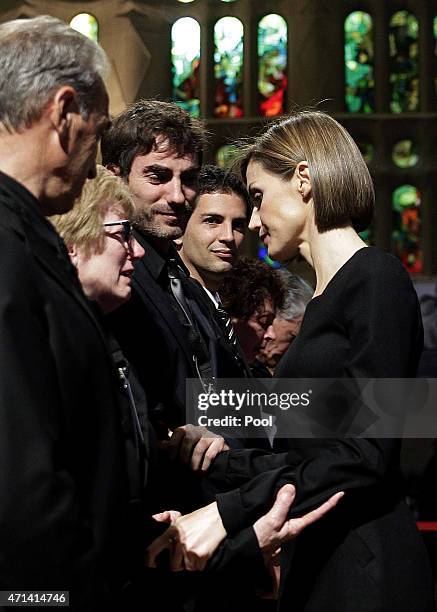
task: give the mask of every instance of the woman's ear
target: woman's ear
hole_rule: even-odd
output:
[[[73,265],[73,266],[77,268],[78,264],[78,253],[77,249],[75,245],[67,245],[67,248],[70,259]]]
[[[306,161],[302,161],[297,164],[295,172],[296,177],[298,181],[298,190],[301,195],[306,202],[311,198],[312,192],[311,178],[310,178],[308,162]]]

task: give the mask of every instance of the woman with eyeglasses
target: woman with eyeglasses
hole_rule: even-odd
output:
[[[128,190],[120,180],[102,167],[98,165],[96,178],[86,182],[81,196],[68,214],[51,218],[66,244],[72,263],[77,268],[78,276],[87,297],[97,303],[105,314],[111,312],[131,297],[131,279],[134,269],[133,262],[144,255],[144,250],[134,238],[130,218],[133,212],[133,204]]]

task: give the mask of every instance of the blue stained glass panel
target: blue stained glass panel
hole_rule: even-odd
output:
[[[176,21],[173,25],[171,34],[172,44],[172,83],[173,87],[172,96],[173,101],[186,110],[193,116],[198,117],[200,114],[200,84],[199,79],[200,57],[200,25],[196,20],[190,17],[185,17]]]
[[[281,16],[276,14],[269,14],[262,18],[258,25],[258,77],[259,111],[260,115],[270,117],[284,113],[284,97],[287,85],[286,69],[287,65],[287,24]]]
[[[215,117],[243,117],[242,89],[243,49],[243,38],[244,30],[242,22],[234,17],[224,17],[216,22],[214,29],[214,46],[215,102],[214,113]]]
[[[399,113],[419,110],[419,74],[418,49],[419,27],[417,18],[407,11],[403,10],[394,14],[390,20],[389,33],[390,57],[390,75],[391,97],[390,109],[394,113]]]
[[[361,11],[355,11],[346,18],[344,23],[345,41],[345,83],[346,87],[345,98],[347,110],[353,113],[370,113],[374,111],[374,58],[373,35],[373,19],[368,13]]]
[[[279,262],[272,259],[268,256],[268,251],[267,247],[264,246],[264,244],[260,243],[258,249],[258,258],[262,261],[270,266],[275,269],[281,268],[281,264]]]

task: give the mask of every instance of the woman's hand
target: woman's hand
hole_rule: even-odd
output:
[[[205,472],[210,466],[212,462],[219,453],[229,449],[222,436],[215,434],[204,427],[187,424],[174,430],[169,440],[164,441],[160,443],[161,447],[167,450],[172,459],[178,459],[183,463],[191,466],[192,470]]]
[[[314,510],[298,518],[287,520],[288,512],[294,501],[296,492],[294,485],[286,484],[278,491],[274,505],[269,512],[256,521],[253,527],[258,540],[259,546],[263,553],[265,565],[272,579],[272,589],[270,593],[262,593],[261,597],[267,599],[277,599],[279,590],[280,572],[280,548],[283,543],[296,537],[308,526],[321,518],[334,507],[343,496],[345,492],[340,492],[334,495],[326,502]]]
[[[270,511],[255,522],[254,526],[254,530],[257,537],[259,546],[263,553],[266,561],[270,562],[270,559],[278,554],[281,544],[287,541],[295,538],[307,527],[321,518],[328,512],[335,507],[339,500],[344,496],[344,492],[339,492],[332,496],[324,503],[315,509],[300,517],[287,520],[288,512],[294,501],[296,492],[294,485],[290,484],[286,484],[278,491],[275,502]]]
[[[156,557],[165,549],[170,549],[170,570],[179,571],[185,569],[189,571],[202,571],[226,535],[226,531],[223,525],[216,502],[186,515],[180,516],[169,528],[148,547],[147,551],[146,566],[151,567],[156,567]],[[295,497],[295,486],[288,484],[282,487],[278,493],[274,504],[270,511],[260,518],[254,525],[254,529],[267,566],[270,567],[272,561],[278,554],[281,544],[296,537],[308,526],[322,517],[335,506],[344,493],[340,492],[334,495],[326,502],[314,510],[298,518],[287,520],[288,513]]]
[[[156,558],[162,550],[170,549],[170,569],[174,571],[186,570],[191,571],[202,571],[222,540],[227,536],[216,503],[214,502],[189,514],[180,517],[159,537],[148,547],[146,561],[147,567],[156,567]]]

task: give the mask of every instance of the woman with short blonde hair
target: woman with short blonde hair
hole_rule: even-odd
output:
[[[66,244],[72,263],[76,266],[80,282],[87,296],[98,303],[102,310],[108,314],[130,298],[131,292],[131,279],[134,269],[134,261],[144,256],[144,250],[134,238],[130,221],[134,208],[130,193],[122,180],[101,166],[97,166],[97,178],[87,180],[80,196],[70,212],[50,218]]]
[[[102,224],[102,220],[109,206],[117,205],[123,213],[124,218],[129,220],[133,216],[134,208],[133,202],[128,188],[122,180],[102,166],[97,165],[97,171],[96,178],[86,181],[80,197],[76,201],[71,211],[65,214],[53,216],[50,219],[62,237],[67,245],[75,245],[83,247],[88,250],[102,247],[102,242],[104,238],[104,228]]]

